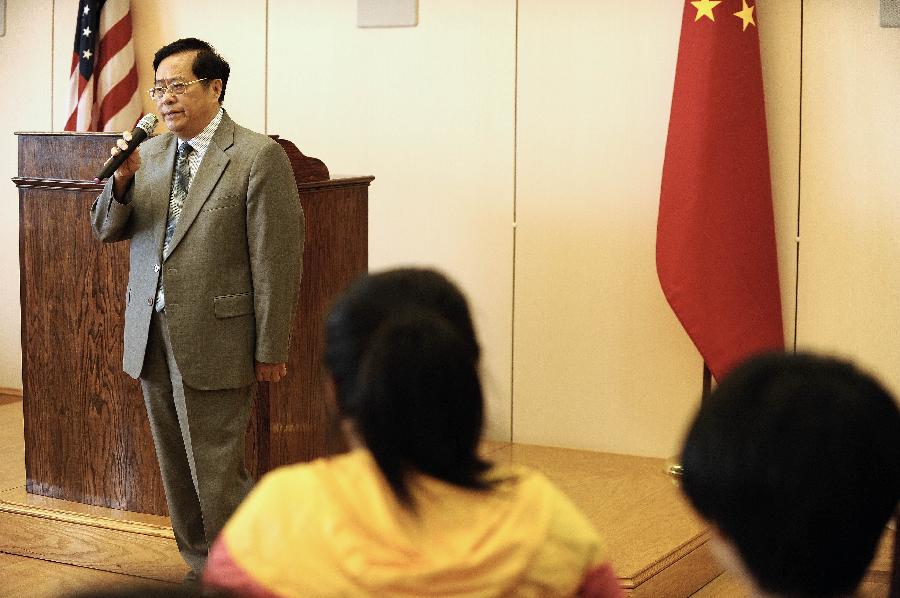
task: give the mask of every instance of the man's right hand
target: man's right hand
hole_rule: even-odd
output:
[[[121,199],[125,194],[134,176],[141,164],[139,148],[135,148],[128,158],[122,163],[114,173],[113,192],[115,197]],[[111,156],[117,155],[126,148],[132,136],[130,132],[124,132],[121,138],[117,140],[115,147],[111,148],[110,152]]]

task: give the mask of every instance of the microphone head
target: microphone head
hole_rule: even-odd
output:
[[[149,136],[157,125],[158,119],[156,115],[152,113],[148,113],[143,116],[138,123],[136,127],[142,129]]]

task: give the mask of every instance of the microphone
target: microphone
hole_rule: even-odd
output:
[[[148,113],[142,117],[135,128],[131,133],[132,137],[128,143],[126,149],[120,151],[117,155],[111,156],[104,164],[99,174],[97,175],[95,180],[99,180],[109,178],[122,163],[133,153],[137,146],[147,138],[157,125],[158,119],[154,114]]]

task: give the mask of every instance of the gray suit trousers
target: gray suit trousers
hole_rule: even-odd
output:
[[[253,485],[245,466],[245,437],[255,384],[235,389],[199,390],[184,385],[173,355],[165,312],[152,315],[144,363],[140,379],[177,545],[182,556],[196,574],[202,572],[209,546]]]

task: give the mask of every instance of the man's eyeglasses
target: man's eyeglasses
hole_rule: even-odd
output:
[[[166,87],[157,86],[150,89],[148,91],[150,98],[155,101],[162,99],[167,93],[171,93],[175,95],[179,95],[184,94],[189,86],[195,83],[207,80],[207,78],[203,78],[188,82],[182,82],[178,81],[169,83]]]

